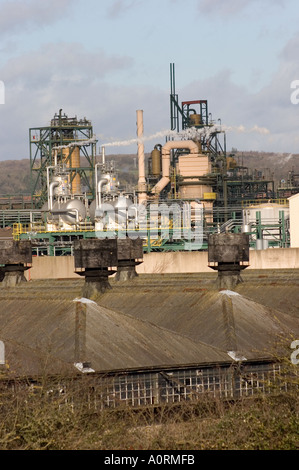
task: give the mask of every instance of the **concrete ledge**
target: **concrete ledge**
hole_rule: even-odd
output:
[[[140,274],[185,273],[211,273],[212,271],[208,266],[208,252],[167,252],[165,253],[149,253],[144,255],[144,262],[136,267],[136,271]],[[25,272],[26,280],[35,279],[63,279],[70,278],[81,279],[74,271],[74,257],[70,256],[51,257],[43,256],[32,258],[32,268]],[[249,262],[250,266],[246,269],[299,269],[299,248],[270,248],[266,250],[250,250]]]
[[[72,278],[81,279],[74,271],[74,256],[61,256],[57,257],[53,256],[33,256],[32,261],[32,268],[26,271],[25,276],[27,280],[46,279],[59,279]]]

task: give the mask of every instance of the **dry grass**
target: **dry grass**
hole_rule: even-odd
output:
[[[130,450],[208,450],[217,449],[254,450],[284,450],[299,449],[299,399],[296,391],[273,396],[243,399],[241,401],[229,402],[203,397],[199,402],[138,409],[124,408],[113,410],[106,409],[96,413],[87,407],[85,402],[80,405],[72,406],[66,396],[49,399],[49,395],[41,390],[37,393],[30,394],[24,390],[12,393],[7,392],[0,393],[0,450]]]

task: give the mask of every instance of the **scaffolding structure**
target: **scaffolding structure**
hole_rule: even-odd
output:
[[[30,160],[30,171],[32,207],[36,204],[40,208],[47,200],[47,168],[56,165],[65,165],[70,173],[70,183],[74,187],[74,191],[80,191],[86,193],[88,197],[93,198],[95,193],[94,182],[96,143],[91,122],[85,118],[78,120],[77,117],[70,118],[66,115],[60,109],[58,115],[56,113],[49,126],[33,128],[29,128]]]

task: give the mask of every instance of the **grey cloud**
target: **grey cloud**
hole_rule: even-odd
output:
[[[200,0],[198,3],[198,7],[201,12],[207,14],[213,13],[224,14],[228,15],[237,13],[243,10],[247,7],[250,2],[249,0],[227,0],[224,2],[220,0]]]
[[[142,4],[142,0],[114,0],[112,4],[108,9],[107,11],[107,15],[110,19],[114,19],[122,16],[133,8],[135,8],[139,5]]]
[[[74,43],[51,43],[43,45],[42,49],[8,60],[5,65],[0,71],[2,79],[10,86],[17,84],[21,84],[25,87],[31,88],[35,87],[42,88],[49,82],[75,82],[80,83],[86,80],[93,81],[101,80],[112,72],[117,71],[124,70],[131,67],[133,63],[133,59],[129,57],[119,56],[108,56],[101,48],[91,53],[86,50],[83,45]]]
[[[258,92],[252,92],[248,89],[233,82],[230,70],[225,70],[208,79],[194,82],[182,90],[178,90],[180,100],[195,99],[207,99],[212,118],[216,121],[220,118],[222,125],[235,127],[244,126],[244,131],[235,130],[227,132],[227,148],[236,147],[241,150],[250,150],[299,153],[298,124],[298,117],[299,105],[292,105],[290,99],[291,91],[290,84],[292,80],[299,79],[299,70],[294,56],[293,63],[282,58],[273,79]],[[250,131],[256,126],[268,129],[270,133],[266,134]]]
[[[31,28],[39,28],[51,23],[59,19],[67,12],[71,11],[72,6],[76,0],[53,0],[49,1],[33,0],[14,0],[10,1],[3,1],[0,10],[0,35],[2,36],[8,33],[20,33]]]
[[[127,85],[113,85],[110,77],[114,74],[126,73],[126,69],[132,66],[132,60],[128,57],[111,57],[100,50],[91,54],[78,44],[65,44],[46,45],[32,54],[11,59],[0,71],[6,85],[6,104],[0,108],[1,121],[0,134],[1,150],[0,159],[27,158],[29,150],[28,139],[28,128],[48,125],[51,119],[60,108],[69,116],[86,117],[92,121],[95,134],[102,135],[105,141],[122,140],[136,136],[136,109],[144,109],[145,117],[145,132],[152,134],[163,127],[163,115],[167,119],[166,126],[168,126],[168,95],[148,87],[139,87]],[[121,151],[125,153],[129,150],[125,148]],[[10,143],[13,135],[13,147]]]
[[[240,14],[253,5],[257,5],[262,11],[266,6],[269,12],[270,8],[278,6],[279,7],[283,7],[287,0],[224,0],[198,0],[198,10],[202,13],[207,15],[214,14],[223,16],[227,19],[229,17],[234,17]]]
[[[11,94],[8,89],[7,104],[0,109],[1,122],[0,133],[1,150],[0,159],[29,158],[28,128],[47,126],[54,115],[61,107],[68,116],[86,117],[92,121],[94,132],[97,136],[99,146],[106,142],[136,138],[136,109],[144,109],[144,131],[147,136],[161,130],[169,128],[168,110],[169,106],[169,96],[158,90],[154,90],[150,87],[114,86],[108,83],[89,83],[84,86],[79,86],[72,82],[65,86],[61,82],[45,83],[43,88],[38,90],[30,90],[25,93],[15,88]],[[109,154],[118,151],[125,153],[137,152],[137,144],[130,147],[109,148]],[[146,151],[152,150],[154,143],[149,142]],[[11,144],[13,135],[13,146]]]
[[[282,50],[279,55],[279,58],[283,61],[288,62],[292,62],[297,63],[298,57],[299,37],[299,33],[292,38],[291,38]]]

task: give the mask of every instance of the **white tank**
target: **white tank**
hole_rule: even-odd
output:
[[[73,199],[66,202],[61,203],[57,201],[53,204],[53,211],[48,213],[47,219],[49,223],[57,223],[60,217],[64,223],[71,225],[76,224],[77,218],[77,210],[78,212],[79,221],[85,220],[86,216],[86,211],[84,203],[78,199]]]
[[[132,205],[132,201],[130,199],[123,196],[121,196],[113,203],[115,211],[115,220],[118,224],[122,224],[126,223],[127,219],[127,214],[128,208]]]
[[[109,213],[109,217],[113,220],[118,224],[126,223],[127,219],[127,213],[128,209],[133,203],[130,199],[124,196],[119,196],[117,199],[109,201],[104,201],[102,207],[104,211],[108,209],[114,210],[114,214]],[[93,200],[89,207],[89,214],[90,218],[93,223],[95,222],[96,206],[96,200]]]
[[[289,218],[289,208],[288,206],[272,203],[266,203],[264,204],[260,204],[249,207],[243,210],[244,214],[246,211],[246,223],[256,223],[256,212],[260,212],[261,216],[261,222],[264,224],[274,223],[278,223],[279,219],[279,212],[283,210],[285,218]]]
[[[67,224],[73,225],[76,224],[77,218],[77,214],[78,212],[79,222],[85,220],[86,216],[86,209],[84,204],[81,200],[77,199],[72,199],[62,204],[61,204],[60,208],[62,211],[66,211],[66,213],[65,214],[61,214],[61,219]]]
[[[55,214],[55,211],[57,211],[61,210],[61,203],[60,205],[57,201],[55,202],[54,203],[52,208],[53,210],[53,212],[49,212],[47,215],[47,221],[50,223],[57,223],[59,220],[59,214]],[[48,208],[48,204],[46,203],[44,206]]]

